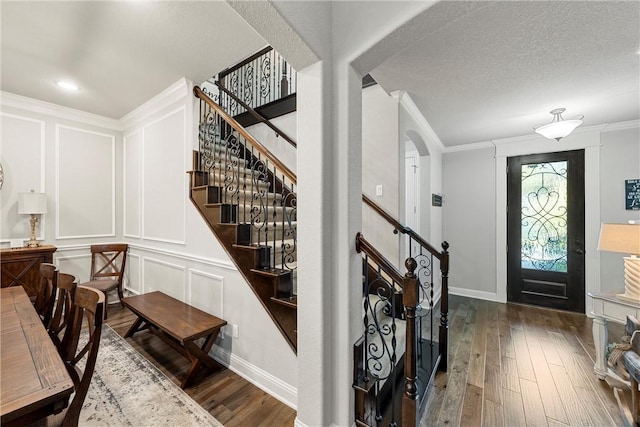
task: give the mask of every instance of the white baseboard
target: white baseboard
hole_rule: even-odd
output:
[[[302,422],[296,417],[294,421],[294,427],[309,427],[304,423]]]
[[[297,410],[297,388],[288,384],[267,372],[234,354],[230,354],[226,349],[216,346],[214,346],[211,354],[215,360],[253,384],[292,408]]]
[[[449,287],[449,293],[455,295],[484,300],[496,302],[499,302],[498,298],[496,293],[475,290],[463,288]]]

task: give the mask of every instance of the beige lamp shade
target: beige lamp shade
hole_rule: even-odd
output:
[[[616,252],[634,255],[640,255],[640,224],[608,224],[602,223],[598,248],[600,251],[607,251]]]
[[[43,214],[47,213],[47,202],[45,193],[37,193],[33,192],[27,193],[18,193],[18,214]]]

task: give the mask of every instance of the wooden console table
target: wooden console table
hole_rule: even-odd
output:
[[[0,249],[0,266],[1,274],[0,283],[2,288],[14,286],[22,286],[30,297],[35,296],[40,278],[39,268],[41,263],[53,263],[53,253],[58,249],[54,246],[45,245],[35,248]]]
[[[220,368],[218,362],[211,358],[208,354],[220,330],[227,322],[158,291],[122,299],[123,304],[139,316],[126,333],[125,339],[142,330],[147,329],[162,339],[168,344],[191,361],[191,365],[181,384],[183,389],[189,386],[200,368],[205,365],[213,370]],[[194,341],[204,337],[204,341],[200,347]]]
[[[640,320],[640,304],[616,297],[624,291],[612,291],[614,292],[594,293],[588,293],[593,301],[593,309],[592,313],[594,317],[592,329],[596,354],[596,361],[594,367],[594,371],[599,379],[604,379],[608,376],[607,361],[605,358],[608,341],[608,333],[607,322],[611,321],[622,324],[626,324],[626,316],[631,315]]]

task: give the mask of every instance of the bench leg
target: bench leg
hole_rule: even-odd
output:
[[[192,381],[194,377],[202,366],[203,363],[212,370],[220,369],[220,365],[208,355],[211,348],[219,331],[219,330],[209,335],[205,340],[202,346],[198,347],[193,341],[185,342],[184,345],[188,357],[191,361],[191,365],[188,372],[182,381],[181,388],[187,388]]]
[[[138,331],[141,324],[143,323],[144,319],[140,317],[138,317],[128,330],[123,338],[127,338],[132,336]]]

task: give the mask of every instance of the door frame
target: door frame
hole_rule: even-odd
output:
[[[585,258],[582,250],[584,243],[584,197],[585,193],[584,182],[584,149],[549,153],[539,153],[522,156],[511,156],[507,158],[508,189],[511,182],[511,192],[507,195],[509,202],[509,209],[507,213],[507,237],[508,241],[507,258],[508,283],[507,296],[509,301],[535,305],[540,307],[557,308],[579,313],[585,313],[585,276],[584,271]],[[566,161],[565,171],[566,205],[564,205],[567,237],[566,246],[566,272],[559,272],[532,267],[527,269],[522,267],[522,217],[523,211],[522,202],[523,198],[522,187],[523,180],[522,169],[525,165],[558,162]],[[554,298],[549,294],[527,295],[523,289],[529,279],[531,284],[539,280],[552,282],[559,285],[565,283],[566,300]]]
[[[577,131],[558,142],[545,139],[537,135],[493,141],[495,146],[496,206],[496,301],[506,303],[507,299],[507,176],[506,168],[508,157],[532,154],[585,149],[585,310],[585,314],[590,315],[593,308],[591,299],[587,297],[588,293],[600,292],[600,255],[597,249],[600,227],[600,135],[605,126],[595,126]]]

